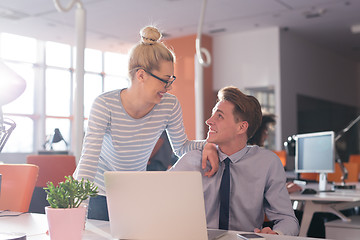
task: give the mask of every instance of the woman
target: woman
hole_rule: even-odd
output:
[[[95,99],[91,110],[81,158],[74,175],[78,179],[84,178],[94,182],[98,186],[100,196],[90,199],[88,217],[93,219],[108,220],[105,195],[104,178],[104,171],[145,171],[151,153],[162,132],[166,129],[175,152],[180,156],[188,151],[198,149],[204,149],[203,159],[208,158],[212,166],[212,170],[207,175],[215,173],[218,167],[218,159],[216,147],[210,143],[205,145],[205,141],[188,141],[184,130],[181,107],[177,98],[166,92],[172,89],[172,84],[175,80],[174,71],[175,55],[164,44],[160,42],[161,34],[155,27],[147,26],[140,31],[141,41],[130,51],[129,66],[129,73],[131,80],[131,84],[129,88],[111,91],[102,94]],[[203,160],[203,166],[206,167],[206,160]]]
[[[273,114],[263,114],[262,120],[261,124],[258,129],[255,133],[253,137],[248,140],[248,144],[251,145],[257,145],[263,148],[268,137],[269,129],[270,128],[276,124],[275,115]]]

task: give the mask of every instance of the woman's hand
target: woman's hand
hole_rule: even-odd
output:
[[[202,168],[205,169],[206,169],[207,163],[207,161],[209,161],[211,166],[211,169],[207,172],[205,172],[205,176],[211,177],[212,176],[218,171],[219,165],[219,159],[217,149],[215,144],[211,143],[206,143],[203,149],[202,156]]]

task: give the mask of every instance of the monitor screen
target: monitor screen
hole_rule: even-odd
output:
[[[334,131],[328,131],[326,132],[322,132],[303,134],[299,134],[296,136],[295,159],[295,171],[299,173],[305,173],[303,172],[314,173],[330,173],[334,172],[335,157],[334,142]]]

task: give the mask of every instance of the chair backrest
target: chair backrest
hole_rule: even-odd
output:
[[[282,163],[282,165],[285,167],[286,166],[287,154],[285,150],[280,150],[282,151],[273,151],[280,159]]]
[[[300,179],[308,180],[312,180],[319,181],[319,173],[300,173]]]
[[[348,176],[345,182],[358,182],[358,179],[360,168],[358,163],[350,162],[346,162],[348,163],[344,163],[344,165],[348,172]],[[335,172],[333,173],[329,173],[326,180],[336,182],[341,182],[342,172],[339,164],[337,163],[336,162],[335,168]]]
[[[346,168],[348,172],[348,176],[347,180],[344,181],[346,182],[357,182],[359,178],[360,168],[360,163],[348,162],[343,164]],[[337,162],[335,165],[335,169],[334,173],[328,173],[327,176],[327,181],[336,182],[341,182],[342,172],[339,164]],[[301,179],[310,180],[314,180],[319,181],[319,174],[317,173],[301,173],[300,176]]]
[[[39,175],[38,179],[36,183],[36,187],[46,187],[46,182],[53,182],[55,186],[60,182],[64,181],[66,176],[72,175],[76,167],[76,163],[75,156],[69,155],[27,155],[27,163],[32,164],[39,166]]]
[[[349,157],[349,162],[353,162],[358,163],[360,164],[360,154],[351,154]]]
[[[349,163],[357,163],[359,167],[359,170],[360,171],[360,158],[360,154],[351,154],[349,157]],[[358,179],[360,179],[360,172],[359,173],[359,175]]]
[[[0,164],[0,172],[2,175],[2,183],[0,197],[0,210],[8,210],[18,212],[27,212],[29,208],[30,203],[38,175],[39,170],[38,166],[30,164]]]

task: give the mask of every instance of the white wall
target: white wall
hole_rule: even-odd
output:
[[[260,87],[272,85],[274,86],[278,85],[280,80],[279,43],[279,28],[271,28],[267,29],[231,34],[223,36],[215,36],[213,39],[213,64],[214,90],[216,91],[226,86],[231,85],[238,87],[240,89],[247,87]]]
[[[237,87],[242,90],[251,87],[273,87],[275,91],[275,100],[277,120],[277,125],[281,126],[281,119],[280,115],[281,111],[280,70],[279,28],[270,28],[227,35],[225,36],[218,36],[213,38],[213,67],[214,91],[217,91],[223,87],[230,85]],[[281,128],[277,126],[276,131],[276,148],[281,150]]]

